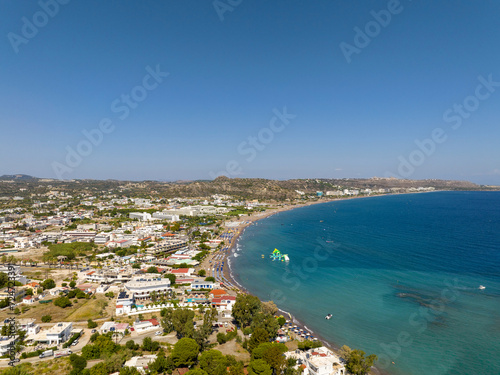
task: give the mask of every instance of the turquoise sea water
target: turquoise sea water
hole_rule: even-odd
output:
[[[347,345],[380,356],[378,367],[392,374],[420,375],[465,374],[500,374],[500,192],[437,192],[431,193],[374,197],[333,202],[301,208],[277,214],[252,225],[240,236],[236,252],[229,259],[233,275],[240,284],[263,300],[274,300],[280,308],[291,313],[311,330],[335,346]],[[273,261],[268,257],[275,247],[290,256],[290,263]],[[331,321],[323,318],[329,313],[333,314]]]

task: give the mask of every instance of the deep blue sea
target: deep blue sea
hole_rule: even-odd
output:
[[[242,286],[263,300],[274,300],[280,308],[291,313],[310,330],[335,346],[345,345],[379,355],[377,367],[391,374],[419,375],[468,374],[500,374],[500,192],[436,192],[430,193],[384,196],[337,201],[286,211],[259,221],[246,229],[240,237],[236,251],[229,259],[233,275]],[[290,256],[290,263],[272,261],[268,256],[276,248]],[[327,313],[333,314],[332,320],[324,320]]]

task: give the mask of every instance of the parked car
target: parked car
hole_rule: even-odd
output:
[[[156,330],[155,335],[162,335],[163,332],[161,331],[157,331]]]
[[[95,333],[98,331],[96,329],[92,329],[91,332],[91,333]]]
[[[78,340],[75,340],[71,345],[71,346],[75,346],[79,343]]]

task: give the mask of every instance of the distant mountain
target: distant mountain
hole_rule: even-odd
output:
[[[38,179],[38,178],[28,175],[20,174],[16,174],[14,175],[4,175],[0,176],[0,180],[29,180]]]
[[[319,178],[280,180],[274,180],[258,178],[230,178],[223,176],[219,177],[214,180],[184,180],[172,182],[150,181],[93,180],[89,179],[72,180],[43,179],[21,174],[0,176],[0,181],[10,181],[0,184],[0,196],[15,196],[20,195],[28,197],[32,194],[44,194],[52,190],[58,190],[73,196],[83,193],[98,196],[102,194],[113,194],[120,196],[150,198],[171,198],[175,197],[190,198],[205,198],[215,194],[223,194],[232,196],[236,198],[284,201],[288,199],[294,200],[300,196],[298,192],[315,195],[318,190],[323,192],[347,189],[403,189],[424,187],[433,187],[437,190],[500,190],[499,187],[478,185],[473,182],[430,179],[424,180],[416,180],[389,178],[355,178],[333,179]]]

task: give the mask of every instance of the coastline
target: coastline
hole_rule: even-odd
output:
[[[390,195],[411,194],[420,194],[420,192],[413,193],[402,193],[366,196],[358,196],[346,198],[337,198],[312,202],[304,204],[282,207],[278,209],[244,218],[244,220],[240,219],[234,221],[241,221],[245,223],[237,227],[237,231],[233,237],[228,249],[224,257],[224,264],[223,273],[226,279],[232,284],[237,287],[237,292],[242,293],[252,294],[233,276],[230,263],[229,258],[235,251],[240,235],[251,225],[262,219],[270,217],[278,213],[312,205],[353,199],[357,199],[379,197]],[[338,355],[340,348],[339,344],[329,342],[319,333],[312,331],[306,326],[307,322],[302,322],[289,312],[281,309],[280,306],[277,306],[280,314],[286,317],[296,325],[312,334],[326,347]],[[371,374],[384,375],[388,375],[391,373],[378,369],[375,365],[371,370]]]

